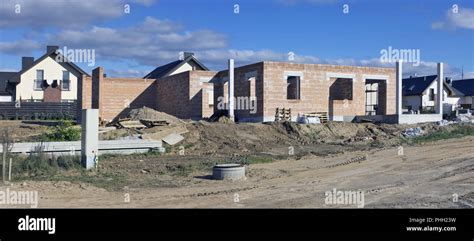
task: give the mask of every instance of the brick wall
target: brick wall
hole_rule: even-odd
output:
[[[200,119],[210,117],[214,112],[212,101],[210,101],[210,91],[214,92],[213,88],[214,88],[213,80],[216,78],[216,72],[212,71],[203,71],[197,70],[195,71],[190,71],[189,74],[190,80],[189,91],[190,95],[190,99],[193,100],[191,110],[192,113],[200,113]]]
[[[92,78],[89,76],[83,75],[81,81],[80,87],[78,88],[79,92],[78,96],[78,100],[82,101],[80,103],[82,108],[80,109],[90,109],[92,106]]]
[[[125,117],[131,109],[139,108],[146,106],[155,109],[156,107],[156,90],[155,79],[127,78],[109,78],[103,77],[103,69],[100,67],[93,70],[92,81],[92,94],[91,103],[92,108],[99,108],[99,115],[103,121],[111,121],[117,118]]]
[[[43,94],[43,101],[46,102],[61,102],[61,87],[59,83],[55,86],[51,85],[45,88]]]
[[[208,90],[213,89],[213,83],[206,83],[213,79],[216,73],[211,71],[188,71],[156,80],[157,97],[156,95],[157,110],[170,114],[183,119],[201,119],[209,116],[213,114],[213,109],[212,105],[209,105],[209,95]]]
[[[234,69],[234,83],[235,109],[234,113],[238,121],[263,121],[263,105],[264,101],[263,96],[263,62],[253,64],[239,67]],[[218,98],[221,97],[226,101],[223,102],[227,103],[228,90],[228,86],[227,82],[228,78],[228,70],[218,72],[214,81],[214,111],[219,111]],[[249,97],[248,101],[254,101],[256,106],[251,106],[244,103],[244,99],[238,97]],[[252,96],[252,88],[256,96]],[[254,97],[256,98],[249,99],[250,97]],[[255,86],[251,86],[252,83]]]
[[[395,68],[382,68],[364,67],[310,64],[302,64],[271,62],[264,62],[264,108],[264,116],[266,120],[270,120],[274,118],[275,108],[291,108],[293,118],[299,113],[318,112],[327,112],[331,115],[338,116],[348,116],[365,115],[365,77],[375,78],[379,76],[387,76],[388,78],[386,85],[385,95],[380,95],[387,99],[378,101],[385,102],[386,114],[395,114],[395,102],[396,89]],[[285,73],[302,73],[300,92],[300,100],[287,100],[286,95],[286,84]],[[337,92],[341,96],[345,96],[347,91],[342,89],[347,88],[347,84],[340,84],[339,78],[328,76],[327,73],[332,73],[354,75],[355,77],[352,81],[352,100],[335,100],[338,98],[330,97],[330,90]]]
[[[236,118],[242,121],[272,121],[274,117],[276,108],[291,108],[293,119],[299,114],[313,112],[328,112],[329,115],[341,117],[348,116],[365,115],[365,79],[375,79],[383,77],[388,77],[387,83],[382,83],[379,103],[385,114],[395,114],[395,68],[380,68],[326,65],[286,63],[275,62],[262,62],[236,68],[234,69],[235,81],[235,96],[251,96],[251,84],[255,84],[255,92],[257,100],[257,113],[253,114],[248,110],[235,110]],[[287,100],[287,85],[286,76],[292,76],[300,74],[300,100]],[[227,70],[218,73],[216,78],[220,80],[215,83],[215,100],[219,96],[227,97]],[[354,77],[351,81],[343,78],[330,77],[334,74],[350,75]],[[255,80],[249,81],[248,77],[256,75]],[[218,110],[216,105],[214,111]],[[343,99],[340,97],[348,97]]]

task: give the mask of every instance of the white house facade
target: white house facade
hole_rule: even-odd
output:
[[[60,62],[56,61],[57,52],[58,46],[48,46],[46,54],[36,60],[31,57],[22,57],[22,69],[12,77],[8,81],[7,91],[11,93],[13,101],[18,100],[22,101],[43,102],[72,102],[77,100],[78,86],[79,79],[84,75],[89,75],[72,62]]]

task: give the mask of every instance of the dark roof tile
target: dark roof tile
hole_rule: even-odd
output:
[[[429,76],[415,77],[403,79],[402,83],[403,95],[406,96],[422,95],[422,94],[433,82],[437,77],[437,75],[433,75]]]
[[[474,79],[464,79],[462,80],[453,80],[452,82],[452,86],[466,96],[474,96]]]

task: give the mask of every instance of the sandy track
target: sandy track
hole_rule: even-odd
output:
[[[325,192],[333,189],[353,191],[362,190],[365,195],[365,208],[474,208],[474,137],[466,137],[413,147],[404,147],[404,155],[399,157],[397,148],[367,152],[354,152],[326,157],[308,156],[299,160],[287,160],[266,164],[253,165],[249,167],[247,180],[232,182],[215,181],[200,177],[210,173],[197,173],[186,181],[190,183],[183,187],[125,189],[121,192],[111,192],[91,186],[62,182],[58,183],[46,182],[29,182],[24,186],[15,185],[8,188],[18,190],[39,190],[39,207],[88,207],[123,208],[131,207],[198,208],[311,208],[356,207],[352,205],[344,206],[329,206],[325,204]],[[453,202],[453,194],[459,195],[459,202]],[[128,196],[131,202],[126,202]]]

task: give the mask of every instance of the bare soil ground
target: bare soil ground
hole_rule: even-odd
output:
[[[181,208],[327,208],[347,206],[329,206],[325,204],[325,192],[333,190],[362,190],[365,194],[365,208],[474,208],[474,136],[445,140],[414,146],[405,146],[400,156],[395,136],[406,126],[378,126],[370,124],[332,124],[316,126],[318,138],[299,134],[315,130],[302,125],[280,126],[256,124],[211,124],[195,123],[188,126],[190,131],[185,142],[186,156],[175,155],[176,149],[166,156],[132,156],[103,158],[101,172],[111,176],[101,181],[106,183],[103,188],[94,183],[70,181],[19,181],[7,187],[11,190],[35,190],[39,192],[39,207],[50,207],[55,208],[76,207],[88,208],[93,207],[116,208],[146,207]],[[216,181],[209,178],[209,169],[186,165],[198,163],[205,167],[226,157],[245,155],[269,154],[274,161],[270,163],[251,164],[247,166],[247,179],[238,181]],[[288,146],[295,146],[295,156],[288,156]],[[382,148],[375,148],[370,145],[376,141],[383,143]],[[454,203],[452,195],[457,195],[459,200]],[[437,129],[432,125],[425,128]]]
[[[45,125],[35,124],[30,124],[17,120],[1,120],[0,123],[0,130],[7,129],[8,129],[12,130],[13,138],[16,142],[20,142],[33,141],[37,140],[37,138],[49,128]]]

